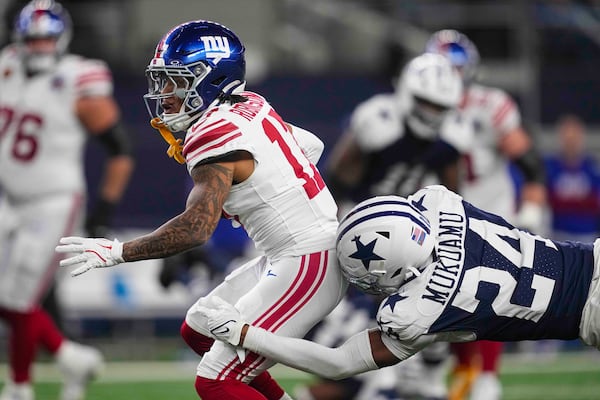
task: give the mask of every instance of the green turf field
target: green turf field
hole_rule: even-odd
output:
[[[501,376],[504,387],[505,400],[600,400],[600,353],[586,353],[584,354],[564,354],[552,359],[534,360],[516,356],[505,356]],[[188,400],[197,400],[193,387],[195,365],[190,363],[148,362],[139,362],[131,363],[109,363],[102,376],[90,386],[87,400],[163,400],[167,399]],[[37,364],[35,371],[38,382],[35,387],[37,400],[56,400],[59,391],[58,374],[51,364]],[[271,371],[273,376],[291,393],[295,385],[308,382],[312,379],[310,375],[284,367],[276,366]],[[0,365],[0,376],[6,376],[6,365]]]

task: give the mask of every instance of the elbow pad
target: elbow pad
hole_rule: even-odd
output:
[[[111,157],[125,155],[132,155],[132,144],[130,138],[127,134],[124,127],[121,122],[117,122],[115,125],[96,136],[100,143],[104,146]]]
[[[543,164],[541,159],[538,153],[534,149],[530,149],[519,157],[513,160],[513,162],[519,169],[523,175],[526,182],[530,182],[545,183],[545,172]]]

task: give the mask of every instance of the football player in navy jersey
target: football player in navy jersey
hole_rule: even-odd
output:
[[[462,120],[473,127],[473,141],[464,159],[464,178],[458,192],[470,203],[503,217],[517,226],[542,235],[546,232],[546,194],[543,163],[531,135],[525,128],[518,104],[509,93],[502,89],[484,84],[478,79],[480,57],[478,49],[474,42],[463,33],[452,29],[443,29],[432,34],[425,47],[425,52],[444,55],[461,74],[464,86],[463,96],[458,111]],[[501,400],[502,388],[497,375],[500,364],[503,344],[499,342],[479,341],[452,345],[456,361],[453,370],[448,400]],[[514,167],[522,183],[516,186],[511,171]]]
[[[465,342],[484,339],[499,341],[554,339],[568,340],[579,338],[588,345],[600,348],[600,243],[556,242],[516,228],[501,217],[475,207],[444,187],[438,185],[427,187],[406,198],[395,196],[374,197],[358,204],[341,220],[337,235],[337,253],[343,273],[352,284],[367,292],[388,295],[380,304],[377,316],[378,328],[359,331],[338,348],[330,348],[302,339],[283,337],[246,323],[233,306],[214,298],[212,307],[204,307],[202,311],[208,318],[208,326],[215,337],[290,366],[322,376],[337,379],[395,364],[410,357],[430,344],[437,342]]]
[[[472,140],[472,129],[470,125],[463,124],[455,112],[463,92],[463,84],[459,73],[445,57],[435,54],[424,54],[411,59],[404,68],[399,78],[394,92],[378,94],[359,104],[351,115],[348,127],[334,148],[328,164],[328,183],[339,207],[347,203],[354,204],[372,196],[393,194],[405,196],[424,186],[425,182],[435,182],[443,184],[452,190],[457,190],[459,185],[458,164],[461,154],[467,150]]]
[[[376,195],[408,195],[427,184],[440,183],[452,190],[458,191],[461,179],[459,173],[462,154],[467,152],[473,139],[472,125],[458,117],[458,107],[463,94],[463,82],[460,74],[445,57],[434,54],[424,54],[411,59],[403,69],[392,93],[380,93],[366,100],[357,106],[350,117],[347,129],[334,148],[328,164],[328,184],[339,206],[341,215],[357,202]],[[429,398],[445,398],[447,390],[445,376],[447,367],[445,362],[449,353],[444,343],[430,348],[423,355],[426,360],[426,368],[419,368],[420,372],[406,371],[407,364],[403,365],[404,371],[398,371],[399,376],[419,374],[427,384],[418,386],[414,379],[409,380],[415,383],[411,389],[403,385],[402,396],[409,396],[418,393]]]

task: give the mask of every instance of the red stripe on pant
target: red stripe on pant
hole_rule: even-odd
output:
[[[235,380],[219,381],[197,376],[195,382],[195,388],[197,393],[202,399],[209,400],[265,400],[266,397],[250,386],[244,383]]]
[[[253,322],[253,326],[258,326],[269,331],[273,332],[289,319],[309,300],[313,297],[322,283],[325,275],[328,253],[326,252],[314,253],[308,256],[302,256],[301,261],[301,266],[292,284],[280,298],[264,313]],[[264,358],[255,353],[249,353],[242,364],[237,357],[228,364],[217,376],[216,380],[233,379],[240,380],[247,376],[250,372],[264,362]]]

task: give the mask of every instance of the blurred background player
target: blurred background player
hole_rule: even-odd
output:
[[[61,400],[81,400],[88,379],[102,367],[102,355],[95,349],[67,340],[39,304],[52,284],[59,263],[53,248],[62,235],[75,233],[82,223],[86,200],[86,193],[83,157],[87,134],[97,137],[105,146],[108,152],[104,178],[95,212],[90,215],[88,226],[92,235],[96,233],[96,227],[108,225],[110,212],[123,193],[133,167],[129,142],[120,124],[119,109],[112,95],[112,76],[104,62],[66,53],[72,29],[69,14],[59,3],[46,0],[29,2],[19,14],[14,25],[14,43],[3,49],[0,59],[0,317],[8,328],[10,375],[0,394],[2,400],[25,400],[34,398],[31,369],[40,345],[54,356],[64,376]]]
[[[239,352],[220,342],[215,342],[198,308],[210,304],[214,296],[222,297],[240,309],[247,318],[277,334],[302,337],[340,302],[347,288],[335,256],[335,235],[338,224],[336,204],[316,167],[324,147],[323,142],[310,132],[285,122],[262,96],[245,89],[245,48],[237,35],[225,26],[211,21],[198,20],[184,23],[169,30],[159,42],[146,71],[150,89],[144,97],[154,125],[170,144],[168,154],[187,167],[194,184],[187,198],[185,210],[152,232],[125,242],[75,237],[61,238],[57,251],[77,254],[61,262],[61,266],[78,265],[72,274],[81,274],[92,268],[107,267],[124,262],[168,257],[205,244],[213,234],[220,219],[224,216],[245,229],[261,255],[241,265],[225,278],[213,291],[190,307],[181,328],[181,335],[189,346],[202,357],[196,372],[195,390],[203,400],[241,399],[270,400],[291,398],[270,378],[267,370],[275,363],[254,353]],[[187,131],[184,143],[172,134]]]
[[[600,228],[600,176],[596,156],[587,149],[587,136],[585,122],[574,114],[568,114],[560,117],[557,123],[557,149],[554,153],[546,155],[545,164],[549,204],[551,212],[551,218],[552,238],[556,240],[572,240],[588,242],[599,236]]]
[[[445,55],[461,74],[465,87],[464,94],[459,106],[461,118],[472,125],[474,139],[466,158],[466,178],[458,191],[468,202],[505,218],[517,226],[538,234],[543,234],[546,197],[543,163],[534,148],[532,140],[523,127],[518,107],[510,96],[503,90],[478,84],[475,79],[479,62],[479,53],[473,42],[463,34],[455,30],[446,29],[434,33],[426,45],[426,52]],[[456,345],[458,361],[454,376],[455,380],[450,395],[451,400],[461,400],[470,389],[472,400],[498,400],[501,396],[501,388],[497,375],[502,343],[476,342]],[[509,168],[511,163],[520,171],[524,181],[519,199],[514,181]],[[470,387],[477,374],[472,390]]]
[[[462,96],[463,85],[459,74],[445,58],[438,55],[425,54],[408,61],[396,83],[394,92],[378,94],[358,105],[351,115],[348,128],[336,144],[328,162],[327,176],[335,198],[340,206],[350,202],[350,206],[373,195],[392,194],[408,194],[434,179],[455,190],[459,187],[458,167],[461,153],[466,150],[470,137],[456,118],[454,113]]]
[[[394,92],[378,94],[357,106],[350,118],[349,126],[334,148],[328,166],[328,180],[343,215],[345,210],[370,196],[391,194],[406,195],[432,182],[439,182],[458,191],[460,177],[459,170],[461,156],[466,150],[471,139],[470,126],[465,125],[457,118],[456,109],[462,96],[463,85],[460,75],[444,57],[432,54],[425,54],[414,58],[405,65],[396,83]],[[431,399],[444,398],[446,393],[444,361],[447,357],[447,343],[434,344],[417,357],[427,361],[428,369],[419,368],[419,376],[428,381],[427,385],[414,385],[413,373],[415,368],[407,369],[408,363],[398,367],[397,375],[405,378],[398,386],[402,391],[402,395],[423,395]],[[369,379],[380,379],[377,374],[389,373],[385,370],[366,374],[354,385],[363,384]],[[337,382],[323,382],[329,386],[340,385],[340,393],[345,391],[344,385]],[[308,389],[314,393],[322,393],[316,385]],[[421,364],[411,362],[416,368]],[[326,397],[314,397],[320,400]]]

